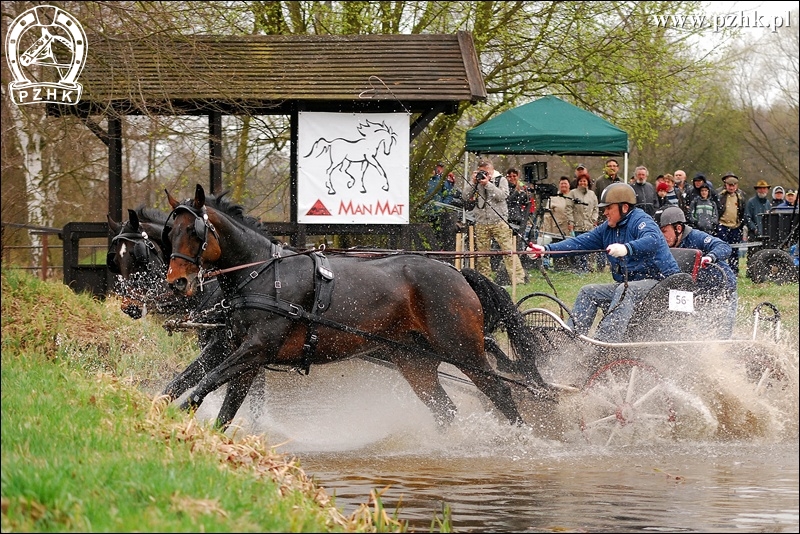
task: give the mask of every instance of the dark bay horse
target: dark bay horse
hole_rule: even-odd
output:
[[[217,425],[224,429],[234,417],[259,369],[265,365],[289,365],[303,368],[365,354],[393,363],[442,426],[451,422],[457,409],[439,382],[438,367],[443,361],[457,366],[513,424],[522,423],[508,384],[494,372],[487,355],[484,337],[488,323],[504,320],[515,352],[525,361],[530,379],[537,387],[548,388],[535,368],[535,351],[521,316],[506,292],[475,271],[466,276],[448,264],[417,254],[392,254],[375,257],[339,254],[327,258],[317,251],[286,250],[237,216],[236,207],[208,206],[203,188],[197,184],[194,198],[179,202],[166,192],[173,210],[162,240],[169,259],[167,282],[187,295],[195,294],[212,276],[217,278],[230,308],[227,331],[236,349],[221,362],[204,361],[202,354],[163,391],[174,400],[190,387],[186,380],[200,368],[206,371],[181,408],[196,409],[210,393],[228,382],[227,393],[217,418]],[[495,319],[498,302],[512,318]]]
[[[123,222],[117,222],[109,214],[107,217],[112,238],[106,258],[107,269],[117,276],[113,291],[123,298],[122,310],[135,319],[141,318],[148,304],[155,307],[165,294],[170,294],[169,288],[165,282],[166,262],[162,252],[161,241],[163,229],[168,214],[155,209],[141,206],[135,210],[128,209],[129,219]]]

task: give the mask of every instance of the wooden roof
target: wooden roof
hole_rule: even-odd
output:
[[[297,35],[283,36],[212,36],[127,38],[119,37],[89,36],[86,65],[78,80],[85,87],[79,104],[66,111],[83,115],[102,113],[131,114],[147,113],[166,114],[191,114],[218,111],[225,113],[284,114],[292,109],[350,111],[397,111],[424,112],[442,106],[453,107],[464,101],[475,102],[486,98],[486,92],[471,34],[460,32],[452,35],[427,34],[326,36]]]

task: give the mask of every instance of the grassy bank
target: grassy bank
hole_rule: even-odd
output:
[[[186,414],[142,392],[148,382],[170,377],[195,355],[193,336],[168,336],[160,325],[148,319],[134,322],[121,313],[115,298],[101,303],[85,295],[76,295],[62,284],[41,281],[19,271],[2,270],[2,531],[67,531],[78,532],[123,531],[317,532],[330,531],[403,531],[405,526],[381,508],[379,498],[365,504],[349,518],[339,513],[330,497],[304,472],[298,460],[277,454],[260,437],[242,436],[231,438],[202,426]]]

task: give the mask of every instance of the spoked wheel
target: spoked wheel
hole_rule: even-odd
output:
[[[595,445],[625,445],[671,434],[676,417],[672,399],[661,375],[652,367],[636,360],[621,358],[602,367],[593,374],[586,384],[583,394],[580,428],[586,441]]]

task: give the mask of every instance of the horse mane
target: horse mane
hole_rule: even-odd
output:
[[[169,214],[155,208],[141,205],[134,210],[136,213],[141,223],[148,223],[159,224],[163,226],[166,222]]]
[[[230,192],[226,191],[217,196],[215,195],[206,195],[205,200],[206,204],[226,215],[238,224],[255,231],[259,233],[268,239],[274,244],[278,245],[282,243],[272,235],[267,229],[265,224],[261,222],[258,218],[245,214],[243,206],[235,203],[225,196]]]

